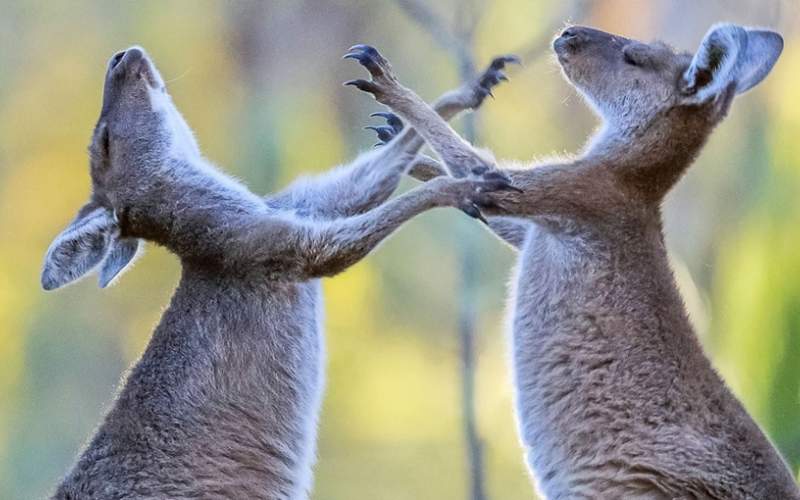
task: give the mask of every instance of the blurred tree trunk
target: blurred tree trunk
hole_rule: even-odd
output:
[[[239,162],[240,168],[245,170],[257,193],[274,189],[281,169],[280,159],[277,155],[277,118],[268,106],[272,92],[272,83],[269,77],[270,69],[274,64],[274,55],[271,49],[271,30],[268,21],[275,15],[273,2],[251,1],[232,3],[232,8],[226,11],[229,15],[229,28],[233,57],[237,62],[244,90],[243,102],[248,103],[247,109],[242,111],[244,121],[236,132],[240,139]]]
[[[475,271],[478,265],[478,260],[476,243],[465,226],[469,224],[472,229],[473,221],[462,220],[458,227],[457,235],[460,251],[460,295],[458,315],[459,334],[461,346],[461,366],[463,419],[469,469],[470,495],[471,500],[482,500],[486,499],[483,443],[478,432],[475,395],[476,363],[476,336],[478,283]],[[460,81],[464,84],[475,77],[476,71],[474,53],[474,34],[482,8],[474,1],[464,1],[460,4],[458,24],[459,37],[462,41],[462,50],[457,51]],[[463,137],[474,145],[478,140],[477,113],[469,113],[463,119]]]
[[[472,500],[486,500],[483,443],[478,431],[475,394],[476,364],[476,336],[478,284],[475,271],[478,265],[476,243],[472,237],[473,221],[462,220],[457,224],[456,245],[459,250],[459,262],[458,332],[460,344],[462,417],[468,469],[469,492],[468,497]],[[476,76],[474,52],[474,35],[485,6],[483,0],[463,0],[458,2],[455,11],[455,30],[449,30],[441,19],[425,4],[417,0],[397,0],[398,5],[442,46],[451,53],[458,68],[461,83],[467,82]],[[475,143],[478,139],[476,114],[470,113],[465,116],[463,123],[463,137],[471,143]]]

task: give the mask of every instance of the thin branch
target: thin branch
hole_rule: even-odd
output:
[[[469,472],[469,499],[476,500],[486,500],[483,444],[478,432],[475,395],[476,359],[475,351],[476,317],[476,302],[475,298],[476,278],[473,271],[478,267],[475,247],[466,234],[462,240],[459,263],[461,281],[458,314],[458,332],[461,350],[462,411],[464,422],[464,434]],[[464,83],[472,79],[475,73],[473,49],[475,35],[485,4],[485,0],[461,0],[455,14],[455,26],[452,32],[445,27],[445,22],[420,0],[395,0],[402,10],[432,36],[437,43],[451,53],[458,64],[460,80]],[[464,137],[473,144],[477,138],[476,114],[469,114],[464,119]]]
[[[394,0],[397,5],[404,11],[407,16],[419,24],[423,30],[433,37],[434,40],[443,48],[453,53],[456,57],[460,57],[466,50],[461,41],[458,37],[454,35],[442,18],[438,15],[423,2],[419,0]]]

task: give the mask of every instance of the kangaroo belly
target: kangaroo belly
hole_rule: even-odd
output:
[[[653,288],[634,271],[629,276],[618,258],[583,258],[586,253],[541,232],[533,236],[521,254],[513,296],[511,336],[518,421],[528,463],[544,497],[551,498],[767,498],[756,493],[770,491],[776,482],[786,484],[784,491],[796,491],[786,466],[755,424],[712,369],[695,338],[675,290]],[[653,282],[663,281],[662,276],[653,276]],[[652,275],[661,272],[654,264]]]

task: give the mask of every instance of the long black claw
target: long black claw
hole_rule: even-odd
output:
[[[521,193],[525,192],[523,190],[513,185],[510,177],[503,172],[495,170],[482,174],[483,179],[487,184],[488,190],[501,191],[511,191]]]
[[[378,138],[381,142],[385,143],[391,140],[394,136],[394,129],[389,126],[365,126],[364,129],[367,130],[372,130],[376,132]]]
[[[360,60],[366,57],[370,57],[378,54],[377,50],[373,47],[368,45],[362,44],[358,44],[350,47],[347,52],[343,57],[344,60],[350,58]]]
[[[469,203],[471,204],[461,207],[461,210],[466,214],[471,217],[479,220],[488,226],[489,222],[485,219],[477,205],[473,203]]]
[[[382,74],[383,72],[382,64],[386,62],[380,54],[377,49],[371,46],[363,44],[359,44],[351,47],[343,57],[343,59],[355,59],[363,66],[374,76]]]
[[[346,82],[342,85],[349,86],[354,86],[360,90],[366,92],[370,93],[374,93],[378,90],[374,83],[366,80],[360,79],[352,80]]]
[[[400,118],[395,114],[391,112],[376,112],[369,115],[372,117],[381,117],[386,120],[388,125],[394,129],[395,133],[402,131],[404,127],[404,124]]]
[[[377,53],[377,50],[373,47],[369,45],[365,44],[358,44],[351,46],[348,50],[348,52],[353,52],[357,51],[362,52],[373,52]]]

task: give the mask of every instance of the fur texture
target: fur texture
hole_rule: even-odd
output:
[[[99,267],[101,287],[106,285],[132,261],[143,239],[166,247],[181,259],[182,275],[178,288],[142,356],[131,371],[109,413],[54,495],[54,499],[195,498],[305,499],[311,487],[318,416],[324,379],[320,277],[334,275],[361,259],[405,221],[426,209],[442,206],[473,207],[493,190],[504,186],[496,180],[440,178],[383,204],[397,185],[409,160],[403,148],[386,148],[363,155],[351,165],[296,183],[274,196],[260,198],[210,164],[202,156],[190,130],[174,105],[155,66],[140,47],[133,47],[112,57],[107,71],[102,109],[90,148],[93,194],[68,228],[56,238],[46,256],[41,282],[46,290],[62,286]],[[479,87],[464,88],[447,95],[439,104],[449,113],[481,104]]]
[[[603,119],[603,126],[578,159],[504,171],[523,192],[500,192],[482,207],[487,214],[514,220],[513,243],[521,249],[510,300],[514,377],[519,428],[528,461],[542,495],[552,499],[800,499],[800,492],[783,459],[722,381],[705,356],[688,319],[667,260],[660,213],[662,199],[700,151],[713,128],[724,118],[735,95],[752,87],[767,75],[783,48],[782,38],[773,32],[722,24],[711,29],[695,55],[677,53],[662,43],[647,44],[583,27],[568,28],[553,44],[566,77]],[[398,83],[384,59],[377,54],[371,80],[359,86],[401,116],[425,138],[446,165],[490,165],[412,92]],[[437,163],[424,159],[416,161],[426,173],[437,169]]]

